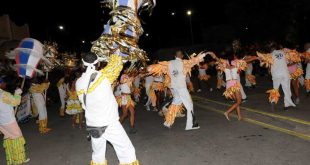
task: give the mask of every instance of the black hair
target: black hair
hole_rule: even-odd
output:
[[[229,64],[231,64],[231,63],[234,59],[234,52],[231,46],[227,46],[224,51],[224,58],[228,60]]]
[[[90,63],[92,63],[98,59],[97,55],[91,52],[84,54],[82,58],[85,62]]]
[[[4,83],[6,84],[6,89],[4,90],[11,93],[15,93],[14,92],[17,87],[18,82],[17,84],[18,79],[14,76],[10,75],[9,75],[7,76],[6,76],[2,78]]]

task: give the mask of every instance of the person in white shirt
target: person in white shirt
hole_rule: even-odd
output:
[[[173,124],[175,120],[176,115],[183,109],[182,106],[186,107],[187,114],[187,118],[185,130],[191,130],[200,128],[195,118],[193,108],[193,103],[190,95],[187,88],[186,81],[186,75],[191,73],[191,68],[201,62],[206,54],[205,53],[201,53],[195,57],[192,57],[188,60],[183,60],[184,55],[182,51],[176,51],[176,59],[171,61],[159,62],[160,63],[149,66],[148,71],[152,74],[167,74],[171,80],[170,89],[173,96],[173,100],[171,105],[169,106],[168,111],[165,116],[165,120],[164,127],[170,128]]]
[[[148,111],[152,110],[150,108],[151,103],[151,99],[150,94],[151,86],[154,80],[154,77],[151,75],[149,75],[145,77],[145,83],[144,87],[145,85],[145,90],[147,97],[147,101],[145,105],[146,106],[146,110]]]
[[[98,62],[98,57],[92,53],[88,53],[83,58],[83,62],[87,69],[77,81],[76,84],[76,89],[80,101],[85,112],[87,128],[91,136],[91,142],[93,151],[91,165],[106,165],[107,163],[105,156],[106,150],[106,144],[108,140],[111,143],[117,154],[120,164],[125,164],[140,165],[136,158],[135,149],[125,131],[119,121],[118,107],[117,102],[113,94],[113,90],[111,85],[118,77],[122,69],[123,65],[120,55],[112,55],[108,64],[106,67],[99,71],[96,70],[95,66]]]
[[[57,83],[58,93],[59,91],[59,96],[61,104],[61,106],[59,110],[59,115],[60,117],[64,117],[65,115],[65,106],[66,90],[65,77],[62,77]]]
[[[289,63],[286,57],[284,52],[281,50],[277,44],[272,42],[273,43],[270,43],[271,54],[264,55],[260,53],[258,53],[259,59],[268,66],[270,66],[273,83],[273,88],[272,90],[268,90],[267,93],[269,93],[269,101],[271,102],[272,106],[272,110],[274,110],[274,104],[277,104],[278,101],[280,96],[279,89],[280,85],[281,85],[284,95],[284,109],[286,110],[290,107],[294,107],[296,106],[293,102],[291,98],[292,97],[291,88],[291,81],[289,72],[287,64]]]

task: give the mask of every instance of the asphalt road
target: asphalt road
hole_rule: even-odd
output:
[[[283,129],[302,134],[305,138],[310,135],[309,130],[310,126],[302,122],[310,121],[310,96],[308,99],[303,93],[301,104],[295,109],[287,111],[283,111],[280,102],[275,112],[270,112],[265,93],[266,86],[259,86],[254,90],[247,90],[249,101],[242,105],[247,108],[256,110],[267,113],[267,115],[260,114],[244,110],[242,112],[245,118],[268,124],[263,126],[256,123],[252,123],[247,120],[243,121],[238,121],[233,118],[229,123],[221,113],[221,112],[227,109],[227,105],[222,105],[214,102],[210,102],[210,99],[224,104],[230,104],[221,95],[220,91],[206,92],[206,88],[202,93],[195,94],[194,100],[195,110],[201,129],[192,131],[184,131],[185,125],[185,118],[178,118],[171,129],[167,129],[162,126],[163,118],[159,116],[154,112],[147,112],[141,104],[138,105],[136,112],[137,119],[135,124],[138,130],[137,134],[129,135],[136,149],[137,156],[142,165],[236,165],[305,165],[309,164],[310,158],[310,141],[296,135],[281,131]],[[34,119],[28,123],[20,125],[27,142],[27,153],[31,160],[29,165],[87,165],[91,158],[91,149],[90,144],[86,139],[86,131],[71,128],[71,121],[69,115],[65,118],[58,118],[57,105],[52,105],[48,107],[49,121],[49,126],[53,131],[46,135],[39,135]],[[116,154],[110,144],[107,149],[107,153],[106,157],[109,165],[118,165]],[[5,164],[5,157],[3,147],[0,150],[0,165]],[[127,120],[123,127],[128,131],[128,127],[129,121]],[[292,121],[289,119],[300,119],[302,123]],[[269,113],[279,115],[275,117],[268,116]],[[274,129],[268,125],[275,126],[282,129]],[[288,118],[278,118],[280,115]]]

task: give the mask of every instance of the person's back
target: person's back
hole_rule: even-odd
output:
[[[271,72],[273,79],[276,78],[284,77],[288,77],[290,76],[288,70],[287,63],[284,52],[280,50],[275,50],[271,53],[274,62],[272,66],[271,67]]]
[[[171,88],[186,88],[186,76],[183,71],[183,63],[182,59],[178,58],[177,58],[174,60],[170,61],[169,70],[171,77]]]
[[[88,86],[91,74],[97,72],[97,75],[94,81],[90,83],[86,97],[86,104],[82,100],[82,105],[85,110],[86,124],[92,126],[105,126],[114,121],[117,121],[119,118],[118,110],[118,106],[112,90],[111,84],[108,79],[109,78],[104,77],[103,73],[96,71],[92,71],[94,72],[89,72],[83,73],[81,77],[76,81],[76,87],[77,91],[87,91]],[[80,94],[78,99],[83,100],[84,99],[84,95]]]

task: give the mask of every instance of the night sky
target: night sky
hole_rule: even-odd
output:
[[[302,44],[310,40],[310,0],[217,0],[213,1],[203,0],[157,0],[157,5],[150,17],[147,13],[142,13],[141,17],[145,33],[140,39],[140,46],[149,51],[155,51],[162,48],[185,46],[191,45],[190,28],[189,16],[185,15],[187,10],[192,10],[192,23],[194,40],[194,44],[213,43],[218,43],[220,44],[228,42],[235,38],[239,38],[244,43],[248,43],[259,42],[269,40],[275,40],[284,43]],[[79,51],[88,51],[91,45],[90,42],[95,40],[99,37],[103,30],[103,24],[107,21],[109,17],[107,9],[101,8],[99,0],[79,0],[81,1],[59,0],[42,1],[32,0],[2,0],[0,14],[9,14],[11,18],[16,24],[21,25],[27,22],[30,27],[31,37],[36,38],[42,41],[47,39],[58,42],[62,50]],[[64,30],[60,31],[57,27],[60,25],[64,26]],[[81,42],[85,40],[85,45]]]

